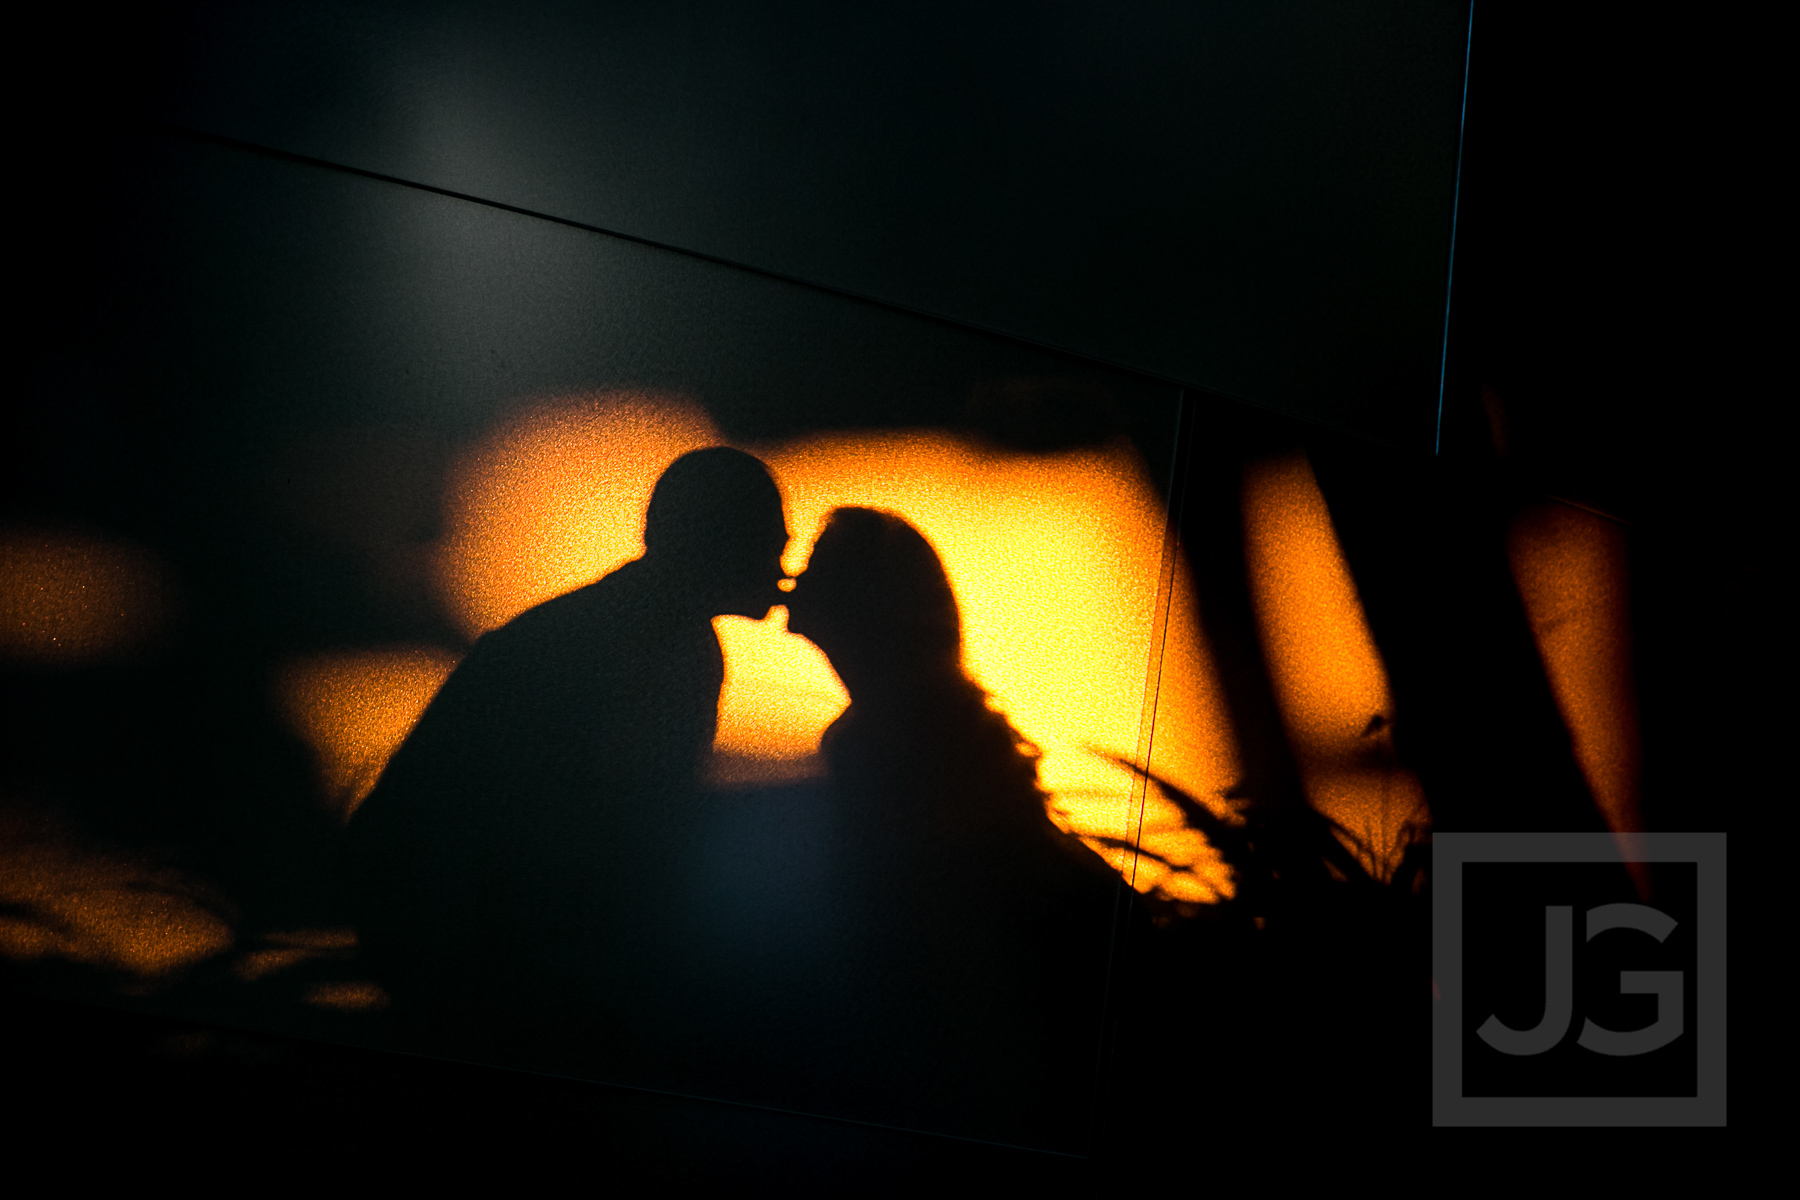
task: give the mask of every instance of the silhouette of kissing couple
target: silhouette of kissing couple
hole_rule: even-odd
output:
[[[1039,1125],[1058,1100],[1053,1082],[1071,1030],[1096,1020],[1115,876],[1046,817],[1033,751],[962,670],[959,610],[941,562],[923,535],[895,515],[858,507],[834,511],[792,593],[779,591],[788,536],[779,491],[762,462],[737,450],[714,448],[683,455],[658,480],[645,519],[645,554],[593,584],[543,603],[481,638],[432,703],[350,825],[363,951],[394,997],[394,1036],[423,1050],[474,1054],[682,1090],[735,1090],[745,1099],[852,1110],[858,1116],[1012,1136],[1005,1113]],[[796,975],[759,988],[710,968],[683,921],[683,862],[710,810],[700,777],[713,737],[724,662],[710,621],[726,613],[759,619],[786,602],[790,628],[826,653],[852,700],[823,740],[838,828],[830,884],[812,898],[848,936]],[[761,1007],[782,1010],[788,1023],[745,1016]]]

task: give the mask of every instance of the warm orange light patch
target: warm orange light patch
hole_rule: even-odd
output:
[[[111,854],[78,845],[62,832],[29,820],[24,813],[0,811],[0,957],[29,962],[50,956],[125,974],[147,985],[229,950],[235,937],[227,921],[194,899],[194,885],[178,872],[129,855]]]
[[[1642,831],[1639,801],[1641,754],[1631,653],[1625,534],[1614,521],[1551,501],[1519,513],[1509,531],[1508,545],[1512,571],[1555,699],[1571,736],[1574,752],[1596,803],[1615,834]]]
[[[471,639],[537,604],[591,582],[643,554],[643,516],[656,480],[680,454],[722,442],[703,408],[676,395],[620,391],[558,401],[529,409],[478,444],[454,468],[446,498],[447,534],[439,560],[438,581],[448,609]]]
[[[166,630],[175,609],[175,582],[172,571],[149,551],[110,539],[74,531],[17,528],[0,531],[0,658],[50,665],[72,665],[113,659],[141,649]]]
[[[479,443],[457,463],[445,503],[449,532],[439,559],[439,580],[446,607],[471,638],[498,626],[536,604],[594,581],[643,554],[643,520],[655,483],[676,457],[723,441],[704,409],[681,396],[659,393],[613,392],[553,402],[530,408]],[[722,618],[715,622],[727,666],[711,775],[715,784],[770,783],[816,775],[819,736],[849,701],[822,655],[809,642],[786,633],[784,622]]]
[[[1058,822],[1091,837],[1135,839],[1141,822],[1146,846],[1174,861],[1177,869],[1139,867],[1134,885],[1196,901],[1230,893],[1229,873],[1173,808],[1152,797],[1148,811],[1132,774],[1105,761],[1104,752],[1140,762],[1147,746],[1145,673],[1162,658],[1152,770],[1199,797],[1219,798],[1238,771],[1230,726],[1206,659],[1185,573],[1177,573],[1166,655],[1157,639],[1158,580],[1163,576],[1165,510],[1136,453],[1125,445],[1048,455],[997,454],[938,431],[816,436],[788,443],[745,446],[768,463],[784,494],[791,533],[788,569],[801,568],[831,508],[859,504],[893,511],[919,528],[940,553],[963,611],[966,666],[1020,730],[1043,750],[1042,773]],[[439,580],[447,606],[470,636],[497,626],[533,604],[596,579],[642,553],[642,521],[655,480],[680,453],[721,441],[702,409],[676,396],[614,393],[532,408],[475,447],[454,469]],[[830,666],[812,644],[788,634],[779,611],[766,623],[725,617],[716,622],[727,663],[712,770],[715,782],[767,782],[816,774],[818,739],[848,701]],[[1107,849],[1107,856],[1129,875],[1132,855]]]
[[[1390,878],[1425,811],[1424,795],[1416,777],[1395,762],[1391,734],[1394,711],[1388,678],[1324,500],[1304,454],[1255,464],[1246,473],[1244,495],[1247,567],[1262,641],[1277,700],[1310,801],[1368,848],[1358,854],[1377,878]]]
[[[354,929],[314,929],[293,930],[264,934],[259,940],[263,945],[243,953],[232,965],[233,974],[243,982],[254,982],[291,969],[303,963],[321,959],[352,959],[358,943]]]
[[[336,981],[316,984],[308,989],[303,999],[307,1005],[346,1012],[368,1012],[381,1010],[390,1006],[391,1001],[385,990],[376,982],[364,980]]]
[[[849,697],[825,656],[808,640],[786,633],[786,608],[776,608],[765,622],[725,616],[714,620],[726,664],[726,676],[719,703],[719,722],[709,774],[713,784],[771,784],[815,777],[824,773],[819,751],[822,733],[849,705]]]
[[[1162,660],[1154,694],[1154,735],[1148,754],[1150,772],[1210,805],[1217,814],[1235,821],[1237,807],[1224,796],[1240,772],[1234,733],[1223,695],[1202,637],[1197,601],[1185,559],[1178,553],[1166,578],[1169,595],[1161,641]],[[1186,864],[1173,872],[1152,859],[1139,859],[1132,881],[1139,891],[1157,891],[1176,900],[1210,903],[1235,896],[1235,881],[1219,853],[1198,830],[1189,827],[1180,810],[1151,787],[1141,798],[1139,846],[1169,864]]]
[[[1090,836],[1136,839],[1141,791],[1131,774],[1105,760],[1103,752],[1142,761],[1147,671],[1163,660],[1152,769],[1196,796],[1219,798],[1237,775],[1230,723],[1205,655],[1186,572],[1178,572],[1166,654],[1154,642],[1166,523],[1164,507],[1135,452],[1124,444],[1045,455],[996,454],[938,431],[816,436],[776,446],[748,447],[768,462],[782,487],[793,539],[787,566],[800,569],[831,508],[854,504],[893,511],[918,528],[940,554],[963,616],[965,667],[1021,732],[1043,751],[1039,772],[1060,825]],[[1142,822],[1146,848],[1168,855],[1181,869],[1164,875],[1139,862],[1134,885],[1197,901],[1230,894],[1229,874],[1204,841],[1185,829],[1176,810],[1153,798]],[[1118,867],[1130,874],[1129,854],[1104,851]]]
[[[403,646],[310,656],[290,663],[277,675],[276,701],[291,726],[316,753],[330,806],[346,820],[373,788],[387,762],[402,743],[459,660],[449,652],[430,646]]]

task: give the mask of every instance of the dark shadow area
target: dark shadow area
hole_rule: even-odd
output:
[[[1236,897],[1195,914],[1137,896],[1123,926],[1123,966],[1116,980],[1122,1029],[1112,1062],[1106,1145],[1119,1160],[1167,1163],[1201,1156],[1198,1131],[1221,1109],[1231,1114],[1230,1128],[1260,1155],[1303,1144],[1323,1152],[1416,1135],[1427,1119],[1430,892],[1430,843],[1414,844],[1391,881],[1371,878],[1323,816],[1262,817],[1253,803],[1243,824],[1221,822],[1203,803],[1162,781],[1150,781],[1214,839],[1239,882]]]
[[[402,1046],[1029,1144],[1100,1148],[1124,1171],[1174,1164],[1195,1175],[1246,1160],[1274,1178],[1346,1134],[1363,1157],[1331,1159],[1340,1179],[1407,1155],[1428,1124],[1429,844],[1379,881],[1308,801],[1265,660],[1245,560],[1245,464],[1305,450],[1392,686],[1394,753],[1420,779],[1438,830],[1603,829],[1507,562],[1506,531],[1522,506],[1561,496],[1624,522],[1646,826],[1713,830],[1780,804],[1768,679],[1779,625],[1771,578],[1786,441],[1769,435],[1743,363],[1762,326],[1716,265],[1745,256],[1720,213],[1753,193],[1690,76],[1642,47],[1651,27],[1483,10],[1477,30],[1447,364],[1420,358],[1346,396],[1307,394],[1327,414],[1445,378],[1440,453],[1430,460],[1190,392],[1178,441],[1174,387],[1074,358],[594,233],[227,145],[127,127],[143,67],[138,28],[36,37],[60,83],[23,87],[21,310],[5,327],[15,369],[0,418],[0,520],[112,538],[152,553],[171,583],[166,628],[128,656],[0,661],[0,910],[9,1060],[19,1092],[106,1129],[360,1153],[414,1144],[454,1162],[472,1145],[586,1144],[623,1176],[803,1185],[884,1164],[925,1174],[1017,1172],[1016,1186],[1086,1183],[1071,1159],[377,1050]],[[1046,820],[1031,751],[962,671],[940,565],[882,517],[846,514],[794,594],[793,627],[826,649],[855,701],[826,742],[830,781],[710,793],[694,777],[720,690],[713,585],[738,573],[702,535],[680,571],[633,564],[480,640],[350,830],[322,803],[319,762],[270,697],[278,672],[304,656],[405,645],[454,658],[470,645],[430,581],[455,460],[528,400],[626,389],[689,397],[740,443],[864,429],[968,434],[997,454],[1050,454],[1128,439],[1177,513],[1205,638],[1241,759],[1236,821],[1165,780],[1146,780],[1218,848],[1240,885],[1228,904],[1179,907],[1132,893]],[[1207,275],[1163,279],[1156,339],[1228,338],[1235,300]],[[1339,352],[1397,311],[1348,273],[1302,307],[1332,306]],[[1111,252],[1078,262],[1062,298],[1121,323],[1113,298],[1138,285]],[[1051,193],[1169,195],[1057,156]],[[1234,342],[1248,364],[1286,354],[1275,335]],[[1268,266],[1244,240],[1225,266],[1253,273]],[[1304,281],[1317,246],[1282,250]],[[1309,200],[1344,205],[1306,173]],[[1383,427],[1418,423],[1412,401]],[[1053,232],[1055,204],[1027,222]]]
[[[1578,764],[1508,566],[1506,529],[1524,494],[1496,463],[1473,388],[1463,388],[1447,408],[1447,451],[1433,462],[1202,401],[1183,479],[1180,529],[1221,686],[1228,696],[1243,763],[1234,821],[1164,780],[1147,781],[1207,836],[1231,868],[1239,890],[1229,902],[1196,910],[1134,895],[1124,935],[1118,1044],[1112,1062],[1110,1143],[1121,1156],[1180,1143],[1226,1107],[1249,1129],[1276,1137],[1393,1136],[1428,1125],[1430,962],[1430,829],[1407,852],[1392,880],[1373,879],[1351,850],[1357,839],[1308,805],[1270,685],[1246,574],[1242,482],[1247,465],[1303,448],[1315,473],[1394,692],[1394,752],[1422,781],[1436,831],[1603,831],[1606,827]],[[1723,817],[1695,793],[1680,810],[1682,820],[1713,828]],[[1170,1064],[1203,1062],[1217,1092]],[[1646,694],[1647,714],[1679,700],[1660,691]],[[1672,760],[1681,748],[1665,746],[1650,755]],[[1631,888],[1616,869],[1615,888]]]
[[[1086,1194],[1096,1183],[1091,1164],[1076,1158],[560,1078],[358,1048],[242,1028],[7,993],[0,994],[0,1049],[12,1088],[30,1103],[6,1128],[15,1137],[65,1138],[77,1127],[89,1152],[160,1159],[203,1145],[210,1160],[246,1167],[302,1161],[310,1168],[404,1170],[410,1179],[462,1178],[470,1172],[584,1169],[609,1186],[763,1186],[775,1191],[846,1190],[868,1186],[873,1166],[883,1182],[920,1186],[947,1179],[1003,1182],[1053,1195]]]
[[[481,639],[443,687],[348,827],[363,968],[394,1001],[368,1025],[378,1044],[1064,1151],[1088,1145],[1118,878],[1095,854],[1049,821],[1032,748],[963,671],[957,602],[931,545],[900,517],[859,507],[833,512],[790,603],[790,628],[827,652],[852,701],[824,738],[830,783],[702,795],[700,762],[711,741],[723,670],[710,618],[767,614],[786,537],[779,496],[759,462],[721,448],[679,458],[658,484],[646,519],[646,555],[594,584],[534,608]]]
[[[719,699],[710,613],[633,569],[547,606],[471,650],[429,584],[455,455],[505,421],[522,399],[634,387],[698,398],[732,440],[850,429],[937,429],[1004,453],[1055,453],[1130,438],[1160,490],[1172,466],[1175,390],[1150,380],[772,282],[670,255],[480,209],[461,264],[398,236],[458,239],[464,208],[454,202],[255,156],[127,131],[83,169],[84,206],[48,224],[62,249],[27,264],[60,311],[20,332],[31,345],[8,401],[0,515],[10,528],[69,527],[147,550],[180,586],[166,639],[135,659],[4,659],[4,802],[58,819],[56,837],[14,839],[35,865],[7,875],[8,991],[367,1046],[441,1041],[509,1062],[582,1062],[582,1072],[643,1082],[817,1106],[852,1096],[854,1111],[935,1128],[1015,1086],[984,1077],[931,1094],[924,1067],[877,1043],[882,1020],[911,1021],[913,1048],[966,1004],[1019,997],[1021,964],[914,1013],[892,997],[820,986],[867,963],[895,978],[857,922],[902,923],[892,910],[864,912],[833,793],[813,784],[756,797],[757,811],[722,796],[637,809],[624,798],[650,778],[689,779]],[[400,646],[465,660],[412,746],[356,820],[391,829],[346,839],[317,755],[286,714],[276,687],[293,662]],[[446,902],[454,920],[420,920],[409,895],[377,902],[408,936],[361,928],[344,858],[350,841],[389,859],[414,830],[425,867],[401,889]],[[1066,1104],[1028,1095],[1020,1111],[970,1120],[1041,1145],[1086,1121],[1092,1094]],[[150,918],[93,926],[64,918],[114,904],[194,934],[166,959],[128,949]],[[489,787],[526,813],[517,823],[422,821],[430,793],[459,803]],[[537,957],[599,907],[621,916],[536,974],[548,998],[504,968],[520,953]],[[557,863],[526,881],[541,922],[522,945],[488,904],[517,881],[517,863]],[[1057,1041],[1053,1092],[1063,1098],[1092,1082],[1097,1028]],[[568,861],[582,840],[602,842],[619,882],[568,898]],[[847,1045],[904,1077],[899,1103],[822,1052]],[[952,953],[915,931],[914,962],[959,963],[1002,936],[988,929]],[[616,1012],[605,1021],[564,1019],[582,976]],[[448,1018],[440,982],[473,1005],[535,1022]],[[631,674],[654,677],[663,707],[625,712]],[[1017,1062],[1046,1026],[1036,1018],[984,1061]],[[632,631],[673,627],[678,648],[660,655]],[[562,804],[584,785],[611,788],[618,804]],[[527,268],[490,239],[540,239]],[[636,977],[594,982],[598,962],[637,962]],[[916,865],[886,864],[895,887],[926,887]],[[1028,774],[1006,784],[1014,803],[1041,803]],[[44,169],[61,172],[78,148],[58,142]],[[494,857],[512,859],[511,881],[482,876]],[[604,677],[577,680],[584,657],[606,659]],[[605,738],[631,750],[595,765]],[[548,777],[563,795],[523,796]]]
[[[1217,906],[1186,906],[1133,894],[1120,926],[1122,954],[1115,979],[1118,1031],[1110,1062],[1106,1146],[1121,1162],[1196,1162],[1233,1152],[1210,1144],[1200,1132],[1226,1111],[1246,1153],[1269,1155],[1294,1144],[1341,1151],[1423,1127],[1427,1111],[1429,951],[1429,836],[1409,848],[1391,880],[1371,877],[1355,837],[1310,806],[1280,714],[1258,631],[1247,570],[1243,494],[1246,467],[1303,445],[1309,430],[1248,412],[1199,401],[1181,494],[1180,535],[1192,573],[1200,614],[1237,735],[1243,771],[1228,797],[1239,807],[1233,819],[1154,775],[1144,781],[1204,833],[1232,871],[1237,893]]]
[[[446,13],[372,1],[350,7],[317,0],[299,22],[279,10],[190,8],[159,21],[145,56],[159,68],[134,100],[141,110],[186,127],[543,213],[1086,355],[1426,451],[1431,442],[1469,4],[1443,0],[1396,11],[1383,1],[1307,6],[1283,14],[1137,2],[1110,7],[928,4],[850,9],[786,0],[749,12],[704,0],[628,15],[604,9],[472,5]],[[773,375],[793,375],[802,358],[778,354],[767,365]]]
[[[1368,446],[1351,447],[1314,439],[1308,449],[1396,693],[1395,744],[1427,789],[1436,828],[1475,831],[1603,831],[1605,825],[1583,781],[1506,561],[1506,495],[1496,491],[1474,463],[1411,461]]]
[[[678,458],[657,483],[646,518],[646,554],[595,583],[535,607],[482,638],[441,689],[348,827],[360,932],[367,961],[395,997],[395,1036],[417,1047],[640,1078],[645,1070],[666,1071],[699,1046],[675,1016],[692,1004],[679,990],[681,938],[668,924],[692,835],[702,759],[712,744],[724,664],[710,620],[724,614],[762,619],[777,599],[787,535],[779,494],[762,463],[738,451],[717,447]]]
[[[855,886],[842,894],[858,936],[854,956],[840,965],[849,1040],[828,1055],[841,1074],[832,1106],[888,1122],[965,1129],[998,1140],[1071,1148],[1087,1143],[1094,1057],[1099,1044],[1111,921],[1121,881],[1094,853],[1050,823],[1031,748],[963,670],[960,619],[950,585],[931,545],[900,517],[863,507],[834,511],[790,600],[789,628],[823,648],[851,696],[851,705],[825,734],[824,748],[843,825],[845,867]]]

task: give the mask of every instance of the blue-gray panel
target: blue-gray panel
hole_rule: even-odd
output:
[[[725,4],[691,0],[619,5],[333,3],[222,5],[172,29],[151,113],[186,126],[569,219],[1058,347],[1411,447],[1430,447],[1435,434],[1468,18],[1468,3],[1164,4]]]

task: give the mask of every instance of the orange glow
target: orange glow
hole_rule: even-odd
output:
[[[46,665],[72,665],[112,660],[144,648],[166,630],[175,612],[175,582],[172,572],[149,551],[103,537],[69,531],[17,528],[0,531],[0,657]]]
[[[233,964],[233,975],[245,982],[255,982],[285,971],[306,962],[322,959],[349,959],[354,957],[358,941],[353,929],[301,929],[261,935],[261,947],[242,954]]]
[[[1365,868],[1378,878],[1390,878],[1426,809],[1423,792],[1415,776],[1395,762],[1391,733],[1395,713],[1388,678],[1324,500],[1305,455],[1299,454],[1253,465],[1246,473],[1244,495],[1247,566],[1262,644],[1277,702],[1306,791],[1314,806],[1346,829]]]
[[[726,616],[714,620],[726,664],[726,676],[719,703],[719,721],[709,773],[710,781],[718,785],[772,784],[822,776],[823,768],[818,749],[823,732],[849,705],[849,697],[825,656],[809,640],[786,633],[786,608],[777,608],[765,622]]]
[[[608,393],[543,405],[530,409],[488,437],[455,465],[446,497],[448,528],[436,574],[447,609],[471,640],[537,604],[591,582],[643,554],[643,516],[656,480],[679,455],[723,441],[705,411],[682,397],[651,393]]]
[[[303,1002],[311,1006],[347,1012],[365,1012],[382,1010],[390,1006],[390,998],[380,985],[371,981],[336,981],[316,984],[307,989]]]
[[[782,489],[793,536],[786,565],[800,570],[831,508],[860,504],[894,511],[920,529],[940,553],[962,609],[967,668],[1023,733],[1040,747],[1053,820],[1086,836],[1134,839],[1141,820],[1146,846],[1177,865],[1139,864],[1133,885],[1198,902],[1230,893],[1229,874],[1201,836],[1185,827],[1177,810],[1152,795],[1148,809],[1131,773],[1106,762],[1105,752],[1140,762],[1150,741],[1144,728],[1146,674],[1156,663],[1158,583],[1164,564],[1164,508],[1135,451],[1122,444],[1048,455],[997,454],[939,431],[836,434],[745,448],[767,462]],[[446,607],[471,636],[545,599],[593,580],[641,553],[642,518],[655,480],[681,452],[721,441],[702,408],[673,396],[618,392],[532,408],[475,447],[456,467],[447,501],[447,538],[438,576]],[[810,643],[786,633],[784,612],[765,622],[722,617],[716,624],[727,662],[711,773],[715,782],[764,782],[816,775],[818,739],[848,701],[828,663]],[[1153,769],[1195,796],[1219,799],[1238,773],[1232,732],[1202,644],[1186,574],[1177,572],[1157,709]],[[1130,875],[1133,856],[1089,842]]]
[[[1168,606],[1161,638],[1162,659],[1153,699],[1154,739],[1147,742],[1149,771],[1209,805],[1216,814],[1236,823],[1236,805],[1224,796],[1239,776],[1240,765],[1228,709],[1202,637],[1196,596],[1184,557],[1178,553],[1168,578]],[[1179,809],[1151,788],[1141,798],[1138,846],[1178,869],[1172,871],[1152,859],[1139,859],[1131,876],[1134,887],[1183,901],[1209,903],[1235,896],[1235,882],[1227,865],[1203,834],[1190,827]]]
[[[16,812],[0,812],[0,957],[27,962],[56,957],[130,976],[139,984],[152,984],[230,949],[235,936],[226,921],[194,899],[194,884],[177,872],[133,856],[111,854],[76,845],[71,839]]]
[[[288,969],[316,956],[302,948],[281,947],[257,950],[244,955],[233,965],[233,974],[243,982],[255,982]]]
[[[276,701],[290,725],[315,752],[330,806],[346,820],[371,790],[391,755],[396,751],[458,661],[455,655],[430,646],[404,646],[310,656],[290,663],[277,675]]]
[[[1020,731],[1043,751],[1040,779],[1052,795],[1052,819],[1082,835],[1135,840],[1141,815],[1145,849],[1167,856],[1181,868],[1171,873],[1146,859],[1137,862],[1133,885],[1186,900],[1210,901],[1230,892],[1229,874],[1208,844],[1153,793],[1141,814],[1142,793],[1130,773],[1105,760],[1104,752],[1142,762],[1147,673],[1156,666],[1158,581],[1164,564],[1165,509],[1135,452],[1123,444],[1044,455],[997,454],[941,432],[820,435],[774,446],[747,446],[767,462],[781,484],[793,536],[787,566],[799,570],[831,509],[850,504],[886,509],[903,517],[925,535],[942,559],[963,615],[965,666]],[[1237,759],[1229,721],[1200,637],[1186,574],[1178,571],[1156,722],[1152,769],[1195,796],[1219,798],[1237,776]],[[1119,870],[1132,872],[1129,854],[1096,846]]]
[[[1639,803],[1641,756],[1631,654],[1625,532],[1609,519],[1562,504],[1545,502],[1518,514],[1509,530],[1508,547],[1513,575],[1545,668],[1550,688],[1571,736],[1574,753],[1596,803],[1616,835],[1642,831]]]

